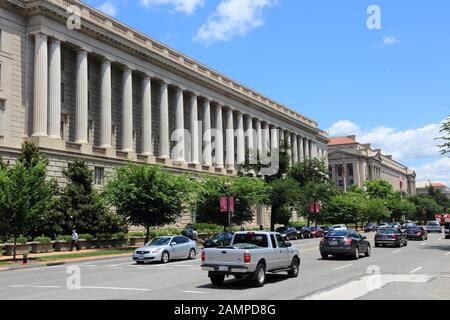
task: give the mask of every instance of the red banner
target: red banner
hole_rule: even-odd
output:
[[[234,212],[234,197],[221,197],[220,200],[220,212],[225,213],[229,211],[232,212]],[[229,204],[229,208],[228,206]]]

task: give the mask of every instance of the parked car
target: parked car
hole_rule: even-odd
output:
[[[233,233],[226,232],[228,233],[218,233],[214,235],[205,241],[204,246],[207,247],[225,247],[230,245],[233,237]]]
[[[379,224],[378,225],[378,229],[385,228],[389,228],[390,227],[388,223],[381,223]]]
[[[310,228],[306,227],[298,227],[297,230],[297,235],[298,239],[304,239],[311,238],[311,235]]]
[[[324,232],[322,228],[320,227],[313,227],[311,228],[310,229],[310,234],[312,238],[322,237],[324,236]]]
[[[392,223],[388,226],[391,228],[396,228],[400,230],[404,229],[402,228],[404,227],[400,224],[402,223],[397,222],[393,223]]]
[[[348,227],[346,225],[342,224],[337,224],[339,225],[335,225],[332,227],[334,231],[337,231],[348,230]]]
[[[383,229],[379,229],[375,236],[375,247],[378,247],[382,245],[394,245],[398,247],[405,246],[407,246],[407,240],[406,233],[402,232],[400,229],[394,228],[381,228]]]
[[[372,223],[368,224],[368,225],[364,227],[364,231],[367,233],[372,232],[376,232],[377,230],[377,225]]]
[[[408,240],[414,239],[419,240],[427,240],[428,238],[428,234],[426,230],[422,227],[418,226],[416,226],[412,227],[406,228],[406,236]]]
[[[445,228],[444,226],[445,232],[445,239],[450,239],[450,223],[445,223]]]
[[[329,255],[340,256],[351,256],[355,259],[359,259],[361,254],[365,254],[367,257],[371,255],[371,248],[370,243],[365,236],[361,236],[357,231],[351,230],[333,230],[326,235],[320,242],[320,252],[322,259],[326,260]]]
[[[437,221],[428,221],[427,224],[426,228],[428,232],[429,233],[433,232],[442,233],[442,230],[439,222]]]
[[[324,232],[324,236],[326,236],[329,232],[333,230],[332,227],[328,226],[326,226],[322,227],[322,228]]]
[[[276,231],[277,232],[281,234],[284,240],[288,241],[289,240],[295,240],[298,238],[297,233],[297,229],[293,227],[279,227],[281,228],[277,228]]]
[[[256,287],[261,287],[265,284],[267,272],[276,273],[283,272],[287,272],[288,276],[294,278],[298,276],[300,263],[300,257],[298,249],[294,248],[289,242],[285,242],[281,235],[275,232],[236,232],[229,248],[205,248],[202,252],[201,256],[202,262],[201,269],[207,271],[212,284],[215,286],[223,285],[225,278],[231,275],[238,279],[249,278]]]
[[[157,261],[158,262],[167,263],[171,260],[182,259],[186,259],[195,260],[198,250],[197,243],[184,236],[168,236],[166,237],[159,237],[155,238],[143,247],[136,249],[132,256],[133,260],[140,264]]]

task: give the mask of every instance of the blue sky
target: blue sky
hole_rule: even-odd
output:
[[[450,113],[450,2],[446,0],[422,1],[388,0],[134,0],[91,0],[85,1],[127,24],[217,70],[318,121],[321,128],[330,130],[332,135],[357,134],[362,142],[371,142],[404,163],[417,170],[419,181],[433,180],[450,183],[450,159],[439,155],[434,138],[438,133],[440,124]],[[366,22],[369,17],[367,10],[370,5],[377,5],[381,11],[381,30],[368,30]]]

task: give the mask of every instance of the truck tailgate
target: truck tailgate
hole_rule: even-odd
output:
[[[205,259],[204,264],[207,265],[235,266],[240,266],[244,265],[244,254],[247,250],[228,248],[220,248],[216,249],[210,248],[212,249],[204,249],[205,255]]]

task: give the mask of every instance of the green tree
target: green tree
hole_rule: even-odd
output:
[[[201,182],[199,190],[198,200],[196,208],[198,221],[202,223],[208,223],[217,224],[225,227],[228,226],[228,217],[226,213],[220,213],[220,197],[227,195],[227,191],[225,187],[225,183],[229,183],[229,194],[234,197],[235,205],[235,224],[240,225],[253,221],[254,217],[254,211],[256,207],[267,202],[266,185],[263,180],[250,177],[224,178],[214,177],[207,177]]]
[[[309,206],[312,202],[320,201],[323,208],[326,204],[336,193],[335,186],[330,181],[327,174],[327,169],[324,162],[318,159],[314,159],[312,160],[307,160],[293,165],[290,169],[288,175],[296,181],[300,190],[299,197],[297,200],[297,211],[305,217],[306,217],[309,225],[311,220],[315,220],[316,222],[323,222],[327,220],[326,213],[323,209],[320,214],[310,213]]]
[[[367,219],[364,215],[364,205],[365,197],[358,193],[348,192],[343,194],[339,194],[333,197],[327,204],[325,208],[326,212],[328,212],[330,216],[329,218],[332,223],[346,223],[348,224],[353,223],[357,226],[361,222],[365,221]]]
[[[442,137],[437,138],[438,140],[442,140],[443,141],[442,145],[438,145],[441,150],[441,152],[443,155],[448,154],[450,153],[450,115],[444,122],[440,131],[440,132],[444,134]]]
[[[288,224],[292,216],[292,211],[289,209],[292,207],[296,207],[301,191],[297,183],[294,179],[288,177],[284,179],[276,179],[268,183],[268,204],[271,205],[271,230],[274,230],[276,224]]]
[[[112,233],[124,231],[124,223],[122,222],[107,209],[106,202],[93,187],[93,172],[83,160],[77,159],[68,165],[68,169],[63,172],[67,180],[67,185],[61,192],[59,204],[59,213],[50,220],[55,228],[60,225],[58,233],[66,234],[70,234],[71,230],[75,229],[80,233],[86,233],[94,235],[101,233]]]
[[[115,170],[113,175],[106,187],[106,194],[109,200],[110,204],[116,208],[118,214],[125,218],[128,223],[137,226],[142,226],[146,228],[146,243],[149,239],[150,228],[159,227],[170,224],[175,223],[182,212],[192,206],[195,199],[194,184],[190,179],[183,175],[176,175],[163,170],[154,166],[129,164]]]
[[[362,201],[362,213],[363,211],[362,217],[364,221],[368,223],[375,222],[384,221],[390,217],[391,213],[387,208],[385,200],[376,198],[372,199],[366,199]]]
[[[55,183],[47,181],[46,176],[46,171],[47,161],[43,156],[39,154],[38,149],[32,144],[27,142],[22,145],[22,151],[13,167],[0,169],[0,221],[2,221],[3,229],[6,237],[12,237],[14,242],[13,258],[16,259],[16,241],[19,236],[28,236],[36,227],[37,221],[42,221],[45,216],[51,209],[54,204],[55,187]]]
[[[411,199],[414,204],[415,204],[416,208],[415,213],[416,211],[416,220],[424,222],[430,220],[434,220],[437,213],[443,213],[443,207],[438,204],[434,199],[428,196],[419,195]]]
[[[366,181],[365,185],[366,189],[366,194],[371,198],[375,198],[386,199],[393,195],[394,194],[394,190],[392,185],[387,181],[383,180],[374,180],[370,181]]]

